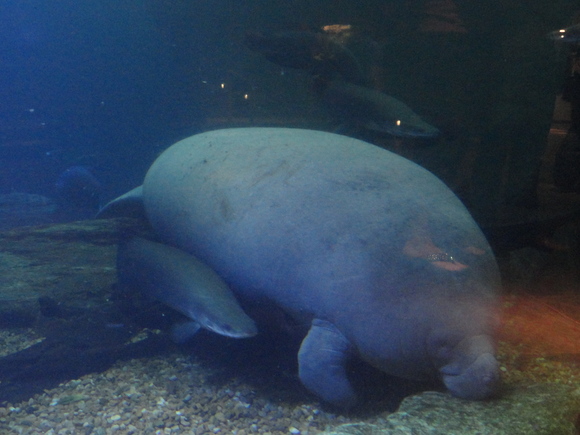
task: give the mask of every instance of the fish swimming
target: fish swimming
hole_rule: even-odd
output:
[[[246,35],[246,45],[252,50],[261,54],[270,61],[284,67],[306,70],[312,74],[334,79],[337,75],[343,79],[352,83],[363,84],[367,81],[359,63],[351,51],[328,34],[303,31],[288,31],[269,34],[251,32]]]
[[[120,245],[118,253],[117,268],[120,286],[124,290],[135,290],[151,298],[162,302],[191,319],[189,325],[190,335],[201,327],[225,336],[236,338],[250,337],[256,334],[257,330],[253,320],[248,317],[239,306],[233,294],[226,284],[213,270],[182,250],[141,238],[136,237]],[[182,326],[180,331],[188,329]],[[189,337],[184,336],[179,342]]]
[[[458,198],[434,175],[414,163],[388,151],[356,139],[320,131],[279,128],[239,128],[207,132],[184,139],[162,153],[147,172],[143,185],[107,204],[99,217],[134,215],[148,221],[158,242],[196,258],[190,266],[174,265],[174,260],[138,244],[131,256],[136,263],[144,255],[145,263],[120,270],[120,280],[128,273],[131,280],[150,279],[131,272],[130,268],[163,268],[154,262],[170,267],[160,282],[170,284],[154,291],[169,304],[185,313],[189,304],[205,298],[194,295],[183,301],[182,278],[171,277],[200,262],[215,272],[244,306],[268,301],[293,319],[304,337],[298,354],[299,376],[304,386],[327,402],[347,408],[355,404],[359,395],[348,379],[347,361],[355,357],[393,376],[419,380],[439,380],[454,396],[474,400],[486,399],[497,392],[500,370],[495,354],[495,333],[498,323],[499,272],[487,240]],[[200,292],[211,298],[202,274]],[[209,310],[219,316],[215,302],[209,301]],[[202,308],[194,317],[205,314]]]
[[[331,115],[340,122],[348,125],[362,127],[366,129],[401,137],[409,137],[430,138],[440,135],[440,130],[426,122],[407,105],[401,101],[377,90],[338,80],[327,82],[318,80],[315,86],[315,91]]]

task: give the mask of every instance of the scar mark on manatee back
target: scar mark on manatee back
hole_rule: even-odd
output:
[[[285,160],[283,160],[274,167],[264,172],[257,174],[251,184],[251,188],[255,186],[264,180],[275,176],[281,173],[283,174],[284,182],[285,182],[295,173],[299,170],[299,167],[290,168],[288,162]]]

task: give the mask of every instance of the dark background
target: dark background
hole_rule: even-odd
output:
[[[107,200],[139,184],[148,166],[161,151],[177,140],[203,130],[239,125],[285,125],[330,128],[329,120],[312,95],[309,75],[302,71],[285,70],[244,47],[244,36],[247,31],[319,30],[324,24],[353,24],[363,41],[356,55],[373,68],[373,82],[376,87],[403,101],[444,132],[443,138],[426,147],[403,143],[403,152],[436,173],[462,196],[471,209],[484,213],[535,188],[537,169],[544,151],[555,99],[566,73],[569,47],[557,47],[545,35],[550,31],[572,24],[577,2],[570,0],[501,1],[455,0],[453,12],[467,32],[425,32],[424,23],[434,9],[445,20],[445,2],[422,0],[399,1],[211,0],[88,0],[81,2],[70,0],[4,0],[0,6],[0,172],[0,193],[23,192],[51,195],[58,175],[69,166],[80,164],[91,167],[104,186]]]

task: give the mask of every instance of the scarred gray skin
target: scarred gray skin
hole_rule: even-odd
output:
[[[160,239],[197,257],[217,272],[239,297],[250,301],[268,299],[303,324],[311,325],[299,351],[299,376],[306,387],[326,401],[347,408],[356,402],[356,395],[346,376],[345,364],[349,357],[358,357],[389,374],[412,379],[441,379],[454,396],[477,400],[489,397],[495,392],[499,379],[494,340],[497,318],[498,269],[487,241],[459,199],[431,173],[404,158],[364,142],[335,134],[299,129],[249,128],[220,130],[193,136],[170,147],[156,160],[146,175],[143,187],[106,207],[111,210],[143,201],[146,216]]]

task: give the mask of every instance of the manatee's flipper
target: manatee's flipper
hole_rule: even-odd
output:
[[[351,407],[356,401],[356,396],[346,374],[346,365],[349,355],[350,343],[334,325],[326,321],[314,319],[311,328],[302,343],[298,354],[299,366],[299,377],[306,388],[326,401],[345,408]]]
[[[131,217],[144,220],[147,220],[142,195],[142,186],[140,186],[107,203],[98,213],[96,217],[97,218],[127,217]]]
[[[136,237],[119,246],[117,265],[118,280],[121,287],[133,289],[161,302],[199,323],[202,327],[222,335],[237,338],[256,336],[257,329],[252,319],[248,317],[239,305],[234,295],[223,280],[211,269],[193,256],[179,249]]]

